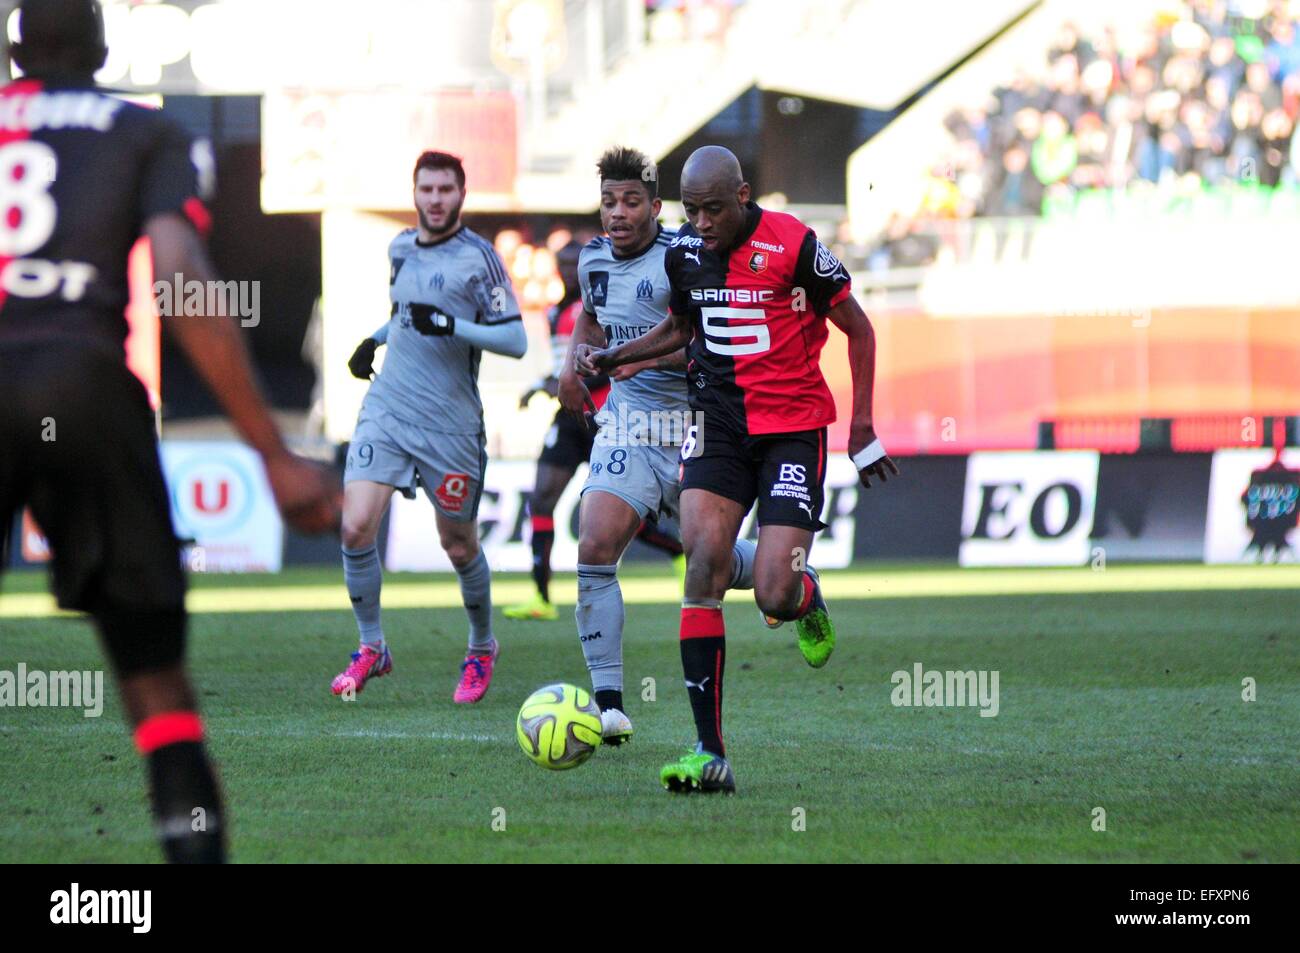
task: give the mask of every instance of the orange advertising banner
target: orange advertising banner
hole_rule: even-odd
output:
[[[1035,449],[1038,422],[1082,417],[1127,419],[1300,414],[1300,310],[1221,310],[1152,312],[1149,317],[1059,316],[940,318],[917,312],[896,311],[871,313],[878,344],[874,415],[877,432],[891,453],[966,453],[981,449]],[[846,447],[852,396],[845,338],[834,328],[822,356],[822,368],[835,395],[840,418],[831,428],[831,447],[842,450]]]

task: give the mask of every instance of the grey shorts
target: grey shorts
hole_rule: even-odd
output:
[[[408,498],[414,499],[417,480],[428,498],[444,516],[457,521],[473,521],[477,516],[486,464],[485,434],[450,434],[422,428],[399,419],[386,411],[363,406],[348,452],[344,482],[364,480],[393,486]]]
[[[598,490],[617,496],[634,508],[642,519],[657,519],[661,513],[677,519],[680,489],[680,448],[676,446],[660,446],[631,439],[613,422],[605,424],[595,439],[590,456],[590,469],[581,493]]]

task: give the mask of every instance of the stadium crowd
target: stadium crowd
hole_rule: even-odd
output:
[[[932,219],[1038,214],[1047,200],[1090,188],[1158,187],[1185,190],[1231,182],[1296,185],[1300,160],[1300,138],[1293,136],[1300,107],[1300,3],[1200,0],[1182,3],[1132,36],[1122,36],[1113,26],[1091,36],[1068,24],[1060,30],[1039,76],[1023,72],[994,92],[987,103],[951,113],[946,124],[954,139],[951,150],[930,172],[920,217]]]

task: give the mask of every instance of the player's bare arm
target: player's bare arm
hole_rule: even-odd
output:
[[[588,388],[575,368],[575,353],[582,345],[594,349],[605,348],[607,341],[595,315],[584,309],[575,321],[568,352],[563,362],[558,387],[558,397],[564,409],[582,419],[586,413],[594,413],[596,409]]]
[[[221,404],[245,440],[262,456],[277,503],[290,524],[303,532],[322,532],[338,527],[342,495],[326,470],[289,452],[268,410],[235,321],[223,313],[201,316],[175,316],[163,319],[164,326]],[[144,230],[151,243],[155,274],[182,274],[186,280],[217,281],[217,275],[193,226],[180,213],[168,213],[151,217]]]
[[[661,357],[619,366],[612,371],[610,376],[615,381],[627,380],[644,370],[658,370],[685,371],[687,364],[686,349],[680,350]]]
[[[848,337],[848,352],[853,388],[853,399],[848,446],[850,457],[855,457],[874,445],[879,446],[874,426],[873,409],[876,345],[874,329],[868,317],[851,294],[828,312],[827,317]],[[880,449],[882,456],[859,469],[862,486],[870,488],[872,476],[885,483],[891,474],[898,475],[899,469],[892,459]]]
[[[688,315],[671,314],[643,336],[615,347],[601,350],[588,346],[576,346],[574,353],[574,365],[579,373],[594,374],[610,370],[621,365],[640,362],[669,355],[686,347],[690,340],[691,332]]]

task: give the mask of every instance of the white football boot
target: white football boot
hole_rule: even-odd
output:
[[[617,746],[630,741],[633,731],[633,727],[629,718],[620,710],[610,708],[601,713],[602,738],[605,745]]]

